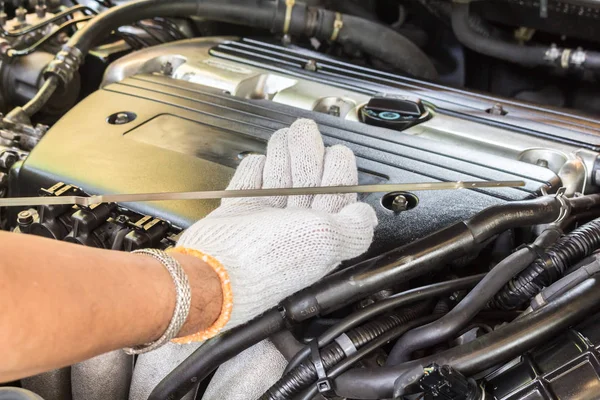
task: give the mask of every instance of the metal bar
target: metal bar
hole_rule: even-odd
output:
[[[95,195],[90,197],[73,196],[55,197],[36,197],[8,198],[0,199],[0,207],[55,205],[71,204],[85,206],[103,203],[123,203],[157,201],[214,199],[231,198],[287,196],[329,194],[366,193],[409,191],[445,190],[514,187],[526,186],[524,181],[459,181],[457,182],[440,182],[366,185],[319,187],[234,190],[152,193]]]

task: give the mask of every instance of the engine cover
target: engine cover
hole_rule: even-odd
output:
[[[107,72],[104,86],[74,108],[54,126],[12,177],[10,196],[31,196],[59,181],[74,185],[92,194],[211,190],[223,189],[243,156],[249,153],[262,153],[271,134],[300,118],[312,118],[318,123],[327,145],[343,144],[351,148],[357,156],[361,183],[386,183],[469,180],[525,180],[525,188],[423,192],[415,193],[415,208],[397,214],[385,207],[384,194],[373,194],[363,198],[376,209],[380,222],[373,251],[399,246],[495,204],[536,196],[544,186],[555,190],[564,181],[580,190],[592,188],[592,168],[597,155],[595,145],[597,126],[588,120],[551,111],[527,109],[528,105],[508,104],[508,116],[487,112],[498,100],[342,64],[337,61],[313,58],[310,53],[247,40],[195,39],[142,50],[117,61]],[[360,122],[359,111],[373,95],[383,92],[395,95],[420,97],[433,117],[402,132]],[[173,201],[122,205],[139,213],[156,216],[182,228],[203,217],[218,205],[218,201]]]

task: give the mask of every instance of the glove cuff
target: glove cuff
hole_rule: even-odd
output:
[[[230,320],[233,306],[233,294],[230,279],[228,273],[223,265],[213,257],[197,250],[183,247],[177,247],[168,251],[175,252],[192,256],[199,258],[211,267],[216,273],[220,279],[223,301],[221,312],[218,318],[210,327],[195,334],[180,338],[173,339],[172,342],[179,344],[186,344],[194,342],[201,342],[209,339],[220,333],[220,332]]]

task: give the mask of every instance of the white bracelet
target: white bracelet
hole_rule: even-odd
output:
[[[187,275],[178,261],[164,251],[155,249],[143,249],[132,252],[135,254],[140,254],[149,256],[160,262],[168,271],[172,278],[175,285],[176,293],[176,304],[172,318],[165,332],[160,338],[153,342],[129,348],[123,349],[126,353],[131,355],[144,353],[152,351],[164,345],[176,337],[187,319],[191,305],[191,289]]]

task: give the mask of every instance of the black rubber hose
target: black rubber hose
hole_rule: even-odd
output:
[[[317,339],[320,348],[330,343],[342,334],[359,325],[385,312],[412,304],[416,302],[449,294],[459,290],[470,289],[476,285],[485,275],[484,274],[447,281],[413,289],[397,294],[378,302],[350,315],[334,326],[330,328]],[[295,354],[284,371],[283,375],[287,374],[290,370],[296,367],[311,354],[311,350],[310,346],[306,346],[301,350]]]
[[[209,19],[266,29],[271,29],[275,17],[276,5],[273,1],[251,0],[242,1],[230,0],[217,1],[183,0],[168,1],[160,0],[136,0],[114,7],[102,13],[72,37],[67,44],[68,47],[77,47],[84,55],[99,41],[116,28],[142,20],[157,17],[169,17],[199,15]]]
[[[409,360],[412,353],[417,350],[427,348],[452,338],[462,329],[483,309],[498,291],[517,274],[521,272],[531,264],[537,257],[539,251],[549,244],[554,242],[562,235],[561,231],[552,226],[542,232],[532,246],[522,248],[513,253],[497,264],[467,295],[461,302],[443,317],[427,325],[418,327],[406,333],[394,346],[387,359],[386,365],[395,365]]]
[[[438,75],[434,65],[424,52],[415,44],[397,32],[387,27],[359,17],[344,15],[343,20],[343,27],[340,31],[338,41],[345,44],[351,44],[370,55],[391,65],[395,68],[406,72],[413,76],[429,80],[436,80]],[[330,39],[326,35],[319,35],[321,39]]]
[[[547,341],[563,330],[600,310],[600,282],[597,277],[586,281],[576,288],[542,308],[522,318],[507,324],[494,331],[464,345],[458,346],[443,352],[417,360],[395,366],[372,368],[353,369],[343,374],[335,380],[334,385],[339,396],[357,399],[378,399],[394,397],[394,384],[401,377],[405,386],[415,384],[423,373],[423,368],[435,362],[441,365],[449,365],[466,376],[470,376],[491,367],[510,360],[534,347]]]
[[[280,305],[288,323],[293,324],[315,316],[333,311],[378,291],[388,288],[392,284],[418,276],[428,274],[455,259],[478,250],[485,241],[497,234],[514,227],[534,225],[553,222],[559,215],[561,208],[561,202],[551,195],[536,199],[522,202],[514,202],[484,210],[471,219],[451,226],[429,236],[397,249],[329,276],[312,286],[285,299]],[[228,353],[221,357],[205,357],[205,344],[187,359],[162,381],[155,390],[156,396],[149,400],[156,400],[167,398],[176,392],[180,397],[192,388],[194,384],[205,378],[208,373],[218,367],[214,361],[224,362],[236,354]],[[244,336],[246,332],[240,328],[229,332],[232,342],[237,335]],[[268,336],[258,336],[248,341],[247,348]]]
[[[426,302],[371,321],[346,333],[348,337],[356,349],[360,349],[377,338],[393,329],[427,314],[431,311],[430,302]],[[259,399],[263,400],[284,400],[292,398],[301,392],[318,379],[318,375],[315,366],[311,360],[306,360],[281,378]],[[320,354],[324,369],[327,371],[344,359],[346,355],[341,345],[334,341],[320,350]]]
[[[30,100],[22,107],[23,112],[28,116],[32,116],[43,108],[59,86],[59,79],[55,76],[50,76],[44,83],[36,95]]]
[[[418,319],[408,322],[404,325],[396,328],[384,334],[366,345],[358,351],[349,357],[346,358],[332,368],[327,374],[330,379],[335,379],[354,365],[370,354],[403,334],[409,330],[433,321],[444,314],[433,313],[432,315],[422,317]],[[312,400],[318,393],[318,389],[316,385],[312,385],[309,390],[305,391],[297,400]]]
[[[437,73],[431,61],[416,45],[394,30],[365,19],[336,13],[328,10],[309,8],[303,3],[295,3],[290,13],[286,12],[286,5],[280,0],[175,0],[171,1],[157,0],[136,0],[109,9],[90,21],[85,27],[76,32],[64,46],[55,59],[46,69],[45,76],[57,75],[65,85],[69,82],[91,48],[115,29],[141,20],[157,17],[168,17],[200,15],[208,19],[280,32],[286,29],[289,33],[306,37],[315,37],[325,40],[334,40],[344,44],[354,45],[359,49],[383,61],[416,77],[433,80],[437,77]],[[56,91],[45,88],[42,93],[38,93],[40,98],[49,98]]]
[[[517,227],[528,226],[554,222],[558,217],[561,209],[561,202],[553,196],[547,196],[527,201],[513,202],[488,208],[466,221],[457,223],[421,239],[326,277],[314,285],[287,298],[281,304],[286,313],[286,318],[292,322],[300,322],[314,316],[326,314],[390,286],[413,278],[431,273],[458,258],[478,252],[485,241],[506,230]]]
[[[151,393],[148,400],[180,399],[218,367],[244,350],[280,331],[285,328],[284,318],[278,310],[271,310],[245,324],[232,329],[206,342],[160,382]]]
[[[159,16],[164,17],[198,15],[214,20],[255,27],[280,32],[284,29],[286,18],[285,6],[282,1],[248,0],[240,2],[239,0],[219,1],[181,0],[164,2],[164,0],[137,0],[108,10],[82,29],[69,40],[66,47],[75,47],[85,54],[90,50],[94,43],[107,35],[114,29],[140,20]],[[292,10],[289,26],[289,33],[304,36],[312,36],[325,40],[334,39],[343,44],[349,44],[385,62],[414,76],[426,79],[436,79],[437,73],[431,61],[419,48],[403,36],[389,28],[365,19],[348,15],[341,15],[342,26],[335,29],[336,12],[322,9],[309,9],[304,3],[296,3]]]
[[[600,219],[596,219],[578,228],[559,239],[556,243],[546,250],[543,256],[537,259],[525,270],[505,285],[503,289],[495,296],[491,306],[495,308],[509,310],[517,308],[529,300],[562,277],[569,268],[590,255],[596,250],[600,248]]]
[[[460,43],[474,51],[489,56],[529,66],[535,66],[548,63],[545,59],[545,54],[549,47],[533,46],[524,46],[507,42],[482,35],[472,29],[470,23],[469,3],[454,3],[452,14],[452,27],[455,34]]]
[[[596,70],[600,68],[600,53],[591,51],[577,51],[585,55],[583,60],[572,58],[576,51],[572,49],[556,49],[557,54],[551,54],[552,48],[547,46],[525,46],[483,35],[472,28],[468,2],[454,2],[452,16],[452,29],[460,43],[476,52],[492,57],[527,66],[552,65],[563,68],[575,67]]]

